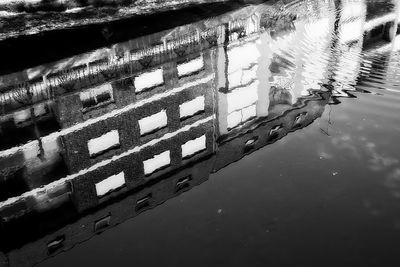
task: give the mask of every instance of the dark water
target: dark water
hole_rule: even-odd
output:
[[[20,72],[4,71],[1,77],[0,210],[1,219],[0,266],[379,266],[400,266],[400,224],[400,70],[399,3],[395,1],[283,1],[241,6],[226,4],[226,12],[206,18],[166,29],[40,65],[21,61]]]

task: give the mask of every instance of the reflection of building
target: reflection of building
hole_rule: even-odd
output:
[[[92,236],[207,180],[210,174],[287,135],[310,124],[322,114],[331,94],[325,87],[326,76],[336,80],[333,87],[337,90],[339,84],[355,84],[354,72],[358,72],[360,62],[347,66],[346,61],[354,55],[360,56],[363,36],[362,31],[354,41],[346,28],[346,7],[337,26],[338,38],[336,46],[330,37],[335,29],[334,12],[328,6],[312,19],[289,17],[294,24],[283,32],[265,23],[263,9],[243,12],[206,22],[213,26],[205,29],[188,26],[189,34],[183,35],[185,28],[177,28],[164,34],[141,37],[140,42],[131,41],[120,45],[109,55],[120,55],[121,63],[114,65],[97,58],[86,68],[71,68],[84,73],[92,66],[97,68],[86,82],[84,77],[76,80],[84,84],[56,96],[47,102],[52,109],[38,108],[43,102],[29,106],[29,115],[39,119],[49,109],[61,129],[24,145],[0,152],[3,157],[0,162],[9,166],[17,166],[13,174],[18,188],[10,198],[0,203],[0,212],[5,233],[12,242],[2,238],[5,255],[1,255],[10,266],[21,266],[40,261],[61,251],[69,249]],[[49,214],[62,214],[34,233],[29,232],[38,221],[34,218]],[[18,176],[21,169],[35,174],[47,169],[46,175]],[[318,59],[323,56],[332,57],[333,49],[339,59],[333,63]],[[51,83],[56,79],[58,71],[45,76],[44,82]],[[8,112],[2,117],[25,118],[19,112]],[[356,23],[364,23],[364,17],[349,12]],[[49,171],[60,166],[64,166],[63,172],[53,173]],[[18,238],[13,237],[13,231],[27,231]],[[348,67],[348,74],[338,73],[344,66]],[[147,39],[149,49],[144,49],[142,44]],[[320,25],[321,31],[315,34],[316,25]],[[21,227],[29,222],[31,227]],[[29,166],[20,164],[25,160]]]
[[[182,158],[183,149],[191,146],[204,148],[212,154],[213,148],[209,146],[213,136],[226,138],[258,119],[279,115],[303,97],[294,93],[292,89],[285,93],[287,86],[269,85],[277,75],[272,70],[272,64],[279,65],[272,57],[282,51],[277,47],[285,43],[272,41],[271,34],[278,36],[279,28],[269,28],[262,13],[268,13],[269,9],[262,5],[257,8],[249,7],[213,20],[177,28],[169,32],[158,33],[115,45],[112,49],[101,49],[53,64],[48,70],[38,67],[30,71],[33,80],[41,85],[27,83],[27,87],[36,88],[35,92],[50,92],[54,97],[47,100],[32,97],[28,108],[30,116],[25,116],[35,130],[35,139],[25,144],[0,151],[0,162],[6,166],[1,182],[5,189],[0,196],[4,202],[3,208],[22,200],[25,211],[47,208],[48,197],[63,201],[69,193],[75,180],[84,179],[94,180],[92,173],[100,168],[104,174],[95,179],[99,186],[110,183],[110,189],[125,185],[129,190],[147,180],[142,176],[150,174],[144,165],[135,162],[165,162],[148,168],[154,170],[168,166],[167,170],[172,170]],[[145,150],[165,141],[166,137],[171,138],[179,135],[182,146],[185,140],[189,143],[180,151],[172,151],[172,147],[150,154]],[[135,173],[105,171],[122,158],[129,159],[136,164]],[[57,126],[43,136],[38,117],[45,117],[45,110]],[[2,118],[11,118],[15,122],[24,108],[17,108],[18,111],[6,113]],[[215,119],[218,119],[217,132],[210,133]],[[197,128],[204,128],[203,135],[191,133]],[[300,41],[307,36],[301,29],[292,28],[301,33]],[[290,78],[297,72],[287,71],[286,75]],[[18,198],[8,198],[17,196],[25,192],[29,192]],[[305,26],[313,25],[310,20]],[[303,60],[306,64],[312,58]],[[93,200],[89,206],[98,203]],[[300,70],[302,65],[294,65]],[[59,201],[51,201],[57,206]],[[275,105],[268,105],[271,100]],[[3,93],[3,101],[7,101]]]
[[[215,58],[217,54],[214,49],[209,49],[224,42],[225,29],[230,33],[230,41],[234,42],[242,38],[243,31],[248,34],[257,32],[259,16],[248,16],[249,8],[245,8],[239,12],[209,20],[150,35],[116,45],[110,49],[101,49],[48,65],[48,69],[41,66],[29,70],[28,74],[29,81],[5,89],[0,98],[3,113],[0,133],[17,139],[4,142],[0,156],[1,165],[7,166],[4,178],[0,181],[5,189],[15,182],[17,189],[6,192],[0,199],[5,199],[39,187],[61,178],[75,173],[116,155],[141,146],[168,133],[176,132],[183,126],[195,122],[192,115],[197,119],[202,119],[213,114],[213,91],[207,89],[213,86]],[[157,120],[160,124],[150,125],[152,120]],[[224,27],[228,18],[230,27]],[[231,22],[231,15],[237,18]],[[19,99],[29,99],[22,103]]]
[[[101,49],[51,64],[47,70],[41,66],[31,69],[31,80],[15,88],[11,87],[0,96],[3,114],[0,135],[14,138],[2,143],[0,154],[0,164],[6,166],[5,177],[0,182],[7,186],[18,180],[20,187],[8,192],[2,199],[33,189],[50,182],[48,172],[55,180],[75,172],[111,156],[141,145],[168,132],[177,131],[180,127],[194,122],[193,116],[198,119],[202,116],[210,116],[213,110],[212,91],[204,89],[212,86],[213,77],[212,62],[213,50],[208,48],[218,44],[219,32],[218,28],[201,30],[203,24],[197,23],[183,28],[188,31],[171,36],[169,30],[115,45],[112,49]],[[148,125],[146,121],[163,118],[159,125]],[[92,148],[104,143],[106,138],[110,142],[96,152]],[[140,127],[145,127],[149,133],[138,134]],[[29,99],[22,103],[15,95]],[[152,131],[162,128],[157,132]]]
[[[4,237],[3,251],[9,251],[4,255],[8,262],[9,266],[26,266],[32,263],[41,261],[62,251],[70,249],[76,244],[84,241],[101,232],[164,202],[164,201],[208,180],[210,173],[217,171],[248,154],[262,147],[278,140],[291,132],[305,127],[320,117],[329,98],[329,93],[321,93],[317,92],[303,101],[301,105],[272,120],[264,119],[233,138],[225,141],[219,145],[218,150],[214,150],[215,140],[209,143],[204,151],[182,161],[178,158],[173,158],[180,170],[171,172],[174,166],[158,171],[153,180],[153,173],[144,179],[152,179],[152,183],[147,183],[143,180],[133,181],[132,177],[138,177],[136,171],[142,167],[131,163],[139,163],[141,159],[134,160],[133,157],[142,157],[144,163],[149,156],[169,148],[179,154],[183,146],[176,146],[177,142],[187,144],[187,140],[193,137],[189,135],[176,136],[152,147],[140,154],[119,158],[114,161],[91,172],[83,175],[72,181],[72,193],[73,201],[78,209],[85,209],[96,206],[101,202],[100,208],[84,212],[81,218],[74,209],[66,208],[69,212],[63,211],[63,218],[55,222],[49,221],[49,226],[43,226],[39,228],[46,232],[47,227],[58,230],[52,230],[50,234],[28,232],[24,235],[21,228],[17,239],[12,232],[18,229],[13,223],[3,225],[6,230]],[[125,180],[125,188],[121,188],[113,193],[99,197],[99,184],[111,177],[120,176],[121,171]],[[209,125],[191,130],[194,137],[208,130],[206,136],[214,134]],[[142,182],[142,186],[136,186],[134,190],[128,194],[127,189],[131,183]],[[31,221],[29,226],[34,227],[37,221]],[[14,250],[13,246],[23,246],[19,249]],[[6,242],[8,238],[12,238],[12,242]],[[115,201],[108,201],[112,196]],[[118,194],[120,198],[114,198]]]
[[[361,1],[343,1],[336,29],[333,1],[320,7],[310,16],[290,16],[281,18],[286,22],[291,21],[292,27],[281,27],[279,22],[269,23],[265,16],[270,10],[263,5],[257,8],[248,7],[221,17],[181,27],[118,44],[109,49],[101,49],[53,64],[49,70],[38,67],[31,70],[32,82],[40,76],[44,87],[30,84],[35,92],[49,92],[55,97],[42,101],[33,93],[27,107],[12,112],[8,111],[1,117],[4,134],[11,129],[25,137],[30,136],[35,138],[24,144],[15,146],[0,152],[0,163],[3,167],[0,194],[2,200],[36,189],[35,194],[42,191],[37,188],[53,182],[51,190],[61,196],[68,191],[69,185],[65,183],[117,158],[135,154],[152,142],[161,142],[165,134],[174,135],[193,124],[204,123],[218,119],[215,136],[221,141],[264,118],[271,119],[300,104],[303,98],[310,94],[309,89],[317,90],[327,82],[326,75],[335,80],[333,86],[336,96],[344,95],[356,83],[359,71],[365,21],[365,2]],[[330,37],[337,29],[338,43],[334,50],[337,61],[333,64],[321,58],[332,53],[333,41]],[[355,37],[353,28],[360,28],[359,34]],[[175,155],[170,155],[168,160],[172,162]],[[22,128],[32,135],[25,135]],[[8,121],[15,124],[10,128]],[[7,100],[3,93],[3,101]],[[70,78],[62,79],[66,75]]]

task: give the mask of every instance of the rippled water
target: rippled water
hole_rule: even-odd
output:
[[[105,27],[92,35],[100,34],[104,41],[80,42],[57,54],[44,52],[55,48],[39,39],[32,39],[32,46],[43,52],[43,58],[27,53],[26,59],[2,64],[1,85],[0,166],[1,266],[157,266],[398,266],[400,238],[400,78],[400,5],[397,1],[330,0],[310,1],[303,0],[240,5],[229,3],[207,13],[207,17],[200,18],[201,8],[185,11],[185,19],[148,29],[133,37],[123,29]]]

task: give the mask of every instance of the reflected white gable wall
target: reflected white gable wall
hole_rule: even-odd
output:
[[[233,112],[227,116],[227,128],[230,129],[231,129],[238,125],[242,122],[242,116],[241,111],[235,111],[237,112]]]
[[[345,43],[358,40],[360,36],[360,33],[363,32],[364,26],[363,19],[362,21],[359,17],[358,19],[354,21],[348,22],[340,27],[339,33],[340,37],[340,41],[342,44]]]
[[[233,72],[228,74],[229,84],[230,88],[248,84],[248,83],[257,78],[257,73],[258,65],[255,65],[249,69],[239,69]]]
[[[269,95],[270,85],[269,81],[270,77],[269,65],[272,57],[271,40],[269,33],[264,32],[255,40],[240,43],[236,46],[228,47],[227,54],[222,47],[218,51],[218,86],[219,90],[217,99],[218,101],[218,127],[221,135],[227,134],[231,129],[255,116],[268,116]],[[225,73],[225,65],[228,64],[227,73]]]
[[[227,118],[228,125],[228,129],[231,129],[244,122],[245,122],[251,118],[257,116],[257,105],[255,104],[248,107],[246,107],[241,110],[235,111],[229,114]]]
[[[400,20],[400,2],[397,0],[393,0],[394,4],[395,2],[396,16],[397,14],[396,18],[399,22]]]
[[[257,115],[257,111],[255,103],[254,105],[252,105],[243,109],[242,109],[241,113],[242,111],[242,121],[245,121],[251,118],[256,116]]]
[[[339,42],[342,44],[353,41],[358,41],[362,36],[364,31],[364,27],[366,18],[366,5],[365,1],[344,1],[341,7],[339,35]]]
[[[265,117],[269,114],[268,109],[270,101],[269,96],[271,86],[270,82],[271,74],[270,65],[272,60],[273,52],[269,45],[272,41],[269,33],[265,32],[260,35],[260,39],[256,42],[261,55],[259,59],[258,66],[256,70],[259,83],[258,88],[257,114],[257,116],[261,117]]]
[[[336,82],[334,95],[347,96],[347,93],[342,90],[350,90],[354,89],[351,85],[355,83],[361,66],[361,55],[363,43],[364,26],[366,21],[366,5],[365,1],[360,1],[356,3],[359,11],[357,19],[355,22],[358,23],[357,26],[342,21],[346,19],[347,9],[354,8],[354,5],[347,2],[343,3],[341,14],[341,26],[339,34],[339,41],[341,45],[338,50],[337,62],[336,69],[341,70],[335,72],[335,80]],[[350,46],[346,43],[350,40],[357,42]],[[347,36],[347,32],[350,31],[351,27],[353,27],[352,31]],[[343,31],[343,28],[349,27],[349,29]],[[351,35],[351,39],[349,39]]]
[[[258,100],[258,90],[257,90],[259,82],[257,81],[254,82],[248,86],[236,89],[233,91],[228,93],[227,97],[228,107],[228,113],[231,113],[233,111],[241,109],[250,105],[254,103]]]
[[[305,51],[303,79],[304,87],[302,91],[294,94],[305,96],[310,94],[308,90],[312,89],[319,90],[324,82],[324,80],[328,71],[329,62],[332,51],[330,46],[331,46],[333,40],[334,32],[335,14],[333,10],[328,7],[323,12],[325,17],[317,19],[318,20],[308,22],[305,26],[305,42],[307,42],[307,46]]]
[[[253,64],[257,63],[260,56],[260,53],[255,42],[251,42],[235,47],[231,48],[228,52],[229,64],[228,69],[228,73],[231,73],[237,70],[243,69],[244,68],[249,67]]]

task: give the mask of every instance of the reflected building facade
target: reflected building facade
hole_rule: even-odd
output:
[[[288,13],[277,21],[271,15],[271,5],[251,6],[211,19],[142,37],[26,71],[32,77],[23,85],[11,86],[2,95],[1,134],[10,134],[7,129],[26,130],[30,133],[3,144],[0,159],[3,175],[0,182],[7,190],[1,194],[0,212],[3,235],[1,260],[4,266],[28,266],[67,250],[101,232],[162,203],[208,180],[211,174],[255,151],[309,125],[322,116],[326,106],[332,103],[332,98],[346,96],[358,80],[361,67],[361,53],[371,38],[366,30],[368,5],[361,1],[341,1],[339,8],[333,1],[297,2],[292,8],[299,14]],[[17,240],[12,235],[26,224],[34,226],[40,223],[38,219],[49,214],[54,219],[41,226],[36,233],[24,232]],[[323,58],[335,58],[334,62]]]

